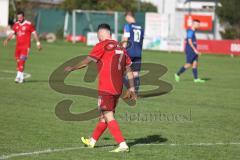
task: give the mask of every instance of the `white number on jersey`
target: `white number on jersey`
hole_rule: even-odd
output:
[[[141,30],[137,29],[133,29],[134,35],[134,42],[140,42],[141,32]]]
[[[115,50],[115,54],[119,54],[120,56],[119,57],[118,70],[121,70],[121,62],[123,58],[124,53],[123,50]]]

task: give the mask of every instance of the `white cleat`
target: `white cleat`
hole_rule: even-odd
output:
[[[130,152],[130,150],[128,146],[124,147],[120,147],[119,145],[119,147],[111,151],[108,152],[112,152],[115,153],[124,152]]]
[[[23,83],[24,81],[24,79],[19,79],[18,83]]]
[[[19,83],[20,78],[16,77],[14,81],[16,82],[14,83]]]

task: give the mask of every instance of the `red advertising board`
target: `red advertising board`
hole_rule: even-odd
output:
[[[200,26],[199,30],[204,31],[212,31],[213,27],[213,23],[212,16],[202,15],[185,15],[184,21],[185,29],[186,29],[190,28],[194,19],[196,19],[200,21]]]
[[[221,54],[229,54],[240,55],[240,40],[198,40],[198,50],[203,53]]]

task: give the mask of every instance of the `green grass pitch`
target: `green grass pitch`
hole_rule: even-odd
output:
[[[108,151],[113,149],[115,143],[108,131],[102,136],[95,149],[84,148],[80,141],[80,136],[89,136],[96,124],[97,119],[81,122],[69,122],[58,119],[55,114],[55,105],[63,99],[70,99],[74,101],[71,112],[75,113],[84,112],[97,106],[97,99],[76,95],[67,95],[56,92],[49,87],[48,78],[55,69],[66,61],[78,55],[85,55],[92,49],[84,45],[59,42],[52,44],[43,43],[43,49],[41,53],[36,52],[35,46],[32,47],[31,54],[27,62],[25,72],[31,74],[24,84],[14,84],[15,72],[15,63],[13,58],[14,46],[13,42],[6,48],[0,46],[0,159],[25,160],[109,160],[113,159],[130,160],[160,160],[235,160],[240,159],[240,65],[240,57],[209,55],[203,55],[200,59],[199,76],[209,80],[204,84],[193,84],[191,70],[187,71],[181,78],[181,83],[174,82],[173,75],[185,61],[184,54],[153,51],[143,51],[143,62],[150,62],[164,65],[168,68],[168,72],[160,78],[174,85],[170,93],[161,96],[139,99],[136,107],[130,107],[120,99],[116,115],[124,135],[131,148],[131,153],[109,153]],[[96,83],[89,83],[82,81],[85,70],[73,72],[66,80],[66,83],[81,86],[96,87]],[[158,113],[157,119],[151,119],[148,115]],[[151,89],[155,86],[143,86],[142,89]]]

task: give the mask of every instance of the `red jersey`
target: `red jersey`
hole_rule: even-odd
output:
[[[88,56],[96,62],[97,62],[98,72],[98,86],[99,94],[102,95],[119,95],[122,93],[123,83],[123,79],[124,73],[126,69],[126,66],[130,66],[132,62],[127,54],[125,49],[120,49],[122,48],[118,47],[118,42],[114,40],[105,40],[103,41],[98,43],[92,50]]]
[[[33,25],[28,21],[26,20],[22,23],[16,22],[13,26],[13,31],[14,31],[16,35],[16,39],[17,43],[16,45],[17,49],[18,47],[23,48],[21,47],[26,48],[30,48],[31,44],[31,36],[32,32],[35,32],[35,29]]]

